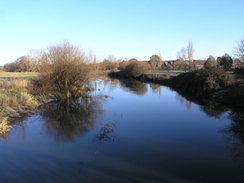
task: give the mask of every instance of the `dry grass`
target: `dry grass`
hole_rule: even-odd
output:
[[[37,72],[0,72],[0,79],[2,80],[10,78],[33,78],[38,76],[40,74]]]
[[[17,79],[11,78],[13,79],[4,80],[0,81],[0,138],[7,140],[7,135],[10,131],[12,127],[10,123],[7,121],[11,120],[10,121],[15,117],[20,117],[24,114],[32,111],[38,106],[38,102],[37,101],[29,92],[32,87],[32,83],[30,79],[25,79],[21,78]]]
[[[32,83],[28,80],[20,79],[15,79],[17,80],[12,80],[0,81],[0,119],[4,117],[7,117],[11,115],[11,113],[15,112],[19,110],[28,110],[36,108],[38,104],[37,100],[30,94],[29,95],[28,89]]]
[[[2,89],[6,90],[15,88],[22,89],[27,88],[30,83],[30,81],[26,79],[16,79],[14,80],[6,80],[0,81],[0,87],[1,91]]]
[[[28,93],[27,89],[30,85],[31,83],[29,80],[25,79],[14,79],[16,80],[12,80],[0,81],[0,106],[3,107],[12,107],[31,108],[36,107],[37,103],[33,97],[33,96]]]
[[[12,127],[8,122],[6,118],[4,118],[0,123],[0,136],[1,136],[8,133],[11,129]]]
[[[0,106],[3,107],[8,107],[25,108],[35,108],[37,105],[37,103],[33,97],[29,94],[25,92],[21,92],[9,91],[0,94]]]

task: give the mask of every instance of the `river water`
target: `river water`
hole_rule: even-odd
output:
[[[243,113],[239,111],[233,111],[219,104],[211,102],[191,102],[176,92],[166,87],[153,84],[148,84],[127,80],[107,80],[98,80],[94,86],[93,98],[82,102],[82,111],[68,111],[58,104],[49,104],[35,114],[16,123],[10,133],[0,139],[0,183],[12,182],[25,183],[70,183],[116,183],[142,183],[146,182],[153,183],[201,183],[231,182],[236,183],[244,181],[244,140],[243,121]]]

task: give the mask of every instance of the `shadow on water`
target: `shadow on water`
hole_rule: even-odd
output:
[[[229,117],[232,121],[232,122],[223,132],[230,136],[231,143],[230,148],[233,157],[239,161],[242,166],[244,165],[244,112],[242,111],[232,111],[229,113]]]
[[[63,142],[75,139],[75,138],[83,135],[94,127],[99,121],[103,113],[101,109],[101,99],[95,98],[88,98],[82,100],[81,104],[75,107],[71,107],[66,105],[62,103],[51,103],[47,105],[43,106],[40,112],[42,117],[45,120],[44,127],[47,133],[54,138],[55,142]]]
[[[177,91],[179,96],[177,97],[179,98],[183,98],[180,100],[186,101],[190,101],[195,103],[199,105],[202,111],[206,114],[211,117],[217,118],[219,119],[223,114],[227,114],[227,116],[231,121],[230,125],[229,125],[225,128],[221,130],[230,143],[230,144],[229,148],[233,157],[238,160],[239,163],[243,166],[244,166],[244,109],[238,108],[231,108],[224,105],[218,102],[213,101],[202,98],[195,98],[179,91]]]

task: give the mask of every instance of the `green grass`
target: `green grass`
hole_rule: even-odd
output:
[[[182,73],[185,73],[185,71],[179,70],[173,70],[169,71],[152,71],[146,74],[164,74],[169,75],[176,76]]]
[[[4,109],[0,109],[0,113],[4,116],[6,116],[10,114],[9,111],[8,111]]]

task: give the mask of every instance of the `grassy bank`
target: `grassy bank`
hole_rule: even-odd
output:
[[[35,73],[10,73],[2,72],[4,73],[0,73],[0,135],[2,136],[6,133],[11,129],[11,123],[10,123],[13,119],[22,117],[25,114],[27,114],[31,112],[36,109],[39,104],[39,103],[35,96],[34,96],[30,94],[30,90],[32,89],[32,81],[29,79],[35,77],[39,74]]]

